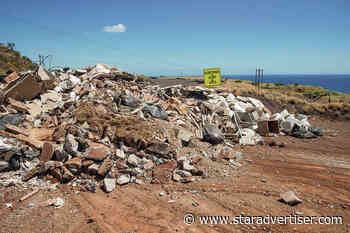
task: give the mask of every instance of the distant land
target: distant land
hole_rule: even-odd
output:
[[[280,83],[285,85],[294,84],[320,86],[328,90],[342,92],[346,93],[350,93],[350,74],[333,74],[322,75],[324,74],[314,75],[297,74],[291,75],[273,75],[265,74],[263,82],[268,83]],[[230,78],[254,81],[256,75],[223,75],[222,77],[226,78]]]

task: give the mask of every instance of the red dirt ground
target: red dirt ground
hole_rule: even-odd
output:
[[[287,145],[281,148],[268,146],[236,147],[242,151],[244,159],[242,167],[234,171],[231,176],[213,177],[186,184],[175,183],[167,185],[150,184],[140,185],[132,184],[117,188],[114,192],[107,194],[100,190],[96,193],[84,193],[74,194],[69,185],[61,185],[57,191],[53,192],[42,191],[23,202],[16,201],[31,190],[19,191],[13,187],[0,188],[0,226],[1,232],[110,232],[279,232],[283,233],[290,232],[350,232],[350,126],[349,122],[312,119],[311,123],[327,129],[327,135],[318,139],[306,140],[283,136],[273,138],[278,142],[283,142]],[[184,215],[189,212],[197,216],[220,215],[233,217],[242,214],[246,216],[284,216],[293,215],[297,212],[302,212],[302,216],[342,216],[344,224],[330,225],[311,224],[295,225],[256,225],[204,225],[197,222],[192,225],[184,225]],[[292,190],[304,201],[296,206],[289,206],[279,201],[280,192]],[[62,196],[65,200],[65,205],[59,209],[43,205],[46,199]],[[219,175],[223,166],[218,161],[216,169]],[[13,209],[6,208],[5,203],[13,203]],[[163,190],[167,194],[163,196],[158,195]],[[194,206],[194,201],[200,205]],[[175,199],[174,203],[167,202]]]

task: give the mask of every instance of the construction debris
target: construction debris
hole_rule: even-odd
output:
[[[60,208],[64,206],[64,199],[63,199],[59,197],[56,198],[47,200],[49,201],[47,201],[47,206],[55,206],[55,208]]]
[[[226,91],[207,88],[180,86],[161,87],[154,85],[142,76],[134,75],[103,64],[98,65],[78,70],[60,69],[50,72],[41,67],[33,72],[28,72],[22,75],[12,74],[5,79],[6,84],[2,91],[0,113],[0,172],[5,174],[16,171],[17,183],[38,184],[45,177],[60,183],[68,183],[79,187],[84,191],[95,192],[99,184],[107,192],[111,192],[119,185],[151,183],[167,184],[174,181],[184,183],[193,182],[207,175],[206,168],[199,165],[201,161],[211,159],[215,162],[228,163],[231,168],[237,169],[244,165],[241,152],[233,149],[233,144],[250,145],[263,145],[263,136],[278,135],[280,130],[289,135],[305,138],[323,136],[322,129],[311,127],[306,116],[290,114],[285,110],[272,116],[270,111],[259,100],[249,97],[236,96]],[[59,208],[64,204],[59,198],[49,202]],[[8,183],[9,175],[0,182]],[[204,151],[203,146],[210,149]]]

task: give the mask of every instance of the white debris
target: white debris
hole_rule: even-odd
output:
[[[47,202],[48,207],[49,206],[55,206],[55,208],[59,208],[63,207],[65,202],[64,199],[63,199],[59,197],[56,198],[52,199],[49,199]]]

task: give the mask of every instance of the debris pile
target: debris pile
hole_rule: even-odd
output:
[[[69,183],[83,191],[95,192],[100,184],[106,192],[112,192],[117,186],[132,183],[141,184],[146,182],[157,183],[167,183],[173,181],[188,183],[208,175],[205,167],[199,165],[203,158],[228,162],[233,169],[241,166],[242,153],[233,149],[233,144],[250,145],[263,144],[263,136],[272,134],[277,135],[280,129],[285,133],[298,137],[308,138],[312,135],[321,136],[322,130],[311,127],[305,115],[292,115],[285,111],[271,116],[271,112],[258,99],[236,96],[223,90],[198,87],[173,86],[162,88],[151,83],[147,78],[131,74],[106,65],[98,64],[86,69],[61,69],[49,72],[40,66],[36,71],[17,76],[13,74],[2,85],[0,112],[0,172],[0,184],[4,185],[17,184],[43,186],[43,178],[62,183]],[[204,147],[211,148],[205,152]]]

